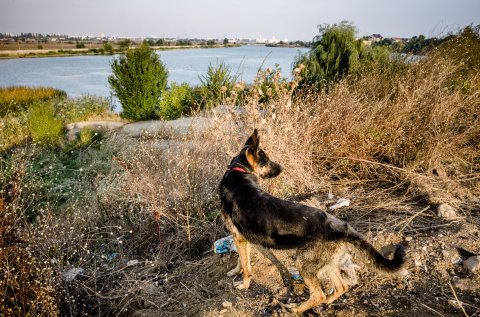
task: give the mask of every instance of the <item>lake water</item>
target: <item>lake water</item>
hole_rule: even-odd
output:
[[[65,90],[70,97],[77,97],[83,95],[95,95],[109,98],[111,94],[107,79],[111,72],[110,63],[115,56],[73,56],[65,57],[29,58],[0,60],[0,86],[22,85],[27,86],[46,86]],[[233,73],[238,73],[241,80],[252,83],[259,67],[266,68],[279,64],[285,77],[289,78],[292,64],[296,55],[300,52],[305,52],[307,49],[287,48],[274,48],[262,46],[243,46],[232,48],[189,49],[158,51],[161,59],[166,65],[169,71],[169,82],[174,81],[178,83],[185,82],[195,85],[200,83],[199,76],[206,74],[209,64],[215,65],[219,62],[223,61],[231,67]]]

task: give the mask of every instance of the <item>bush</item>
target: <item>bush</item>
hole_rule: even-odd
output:
[[[128,51],[112,62],[112,67],[113,75],[109,76],[108,81],[112,89],[122,104],[123,109],[122,116],[129,119],[138,120],[157,118],[157,109],[162,93],[166,88],[168,72],[165,66],[160,60],[159,56],[148,46],[143,45],[138,48]]]
[[[22,110],[26,110],[28,106],[35,102],[48,100],[54,98],[61,98],[66,97],[66,93],[64,91],[52,88],[43,87],[39,87],[11,86],[13,87],[0,88],[0,117],[3,117],[8,114],[14,115]]]
[[[63,136],[63,124],[61,120],[55,117],[54,108],[51,103],[37,103],[30,108],[27,115],[27,125],[30,131],[32,139],[39,142],[51,145],[53,145],[59,142]]]
[[[284,92],[287,87],[287,83],[286,79],[282,77],[281,69],[280,69],[278,63],[274,69],[268,68],[265,70],[259,70],[254,84],[254,88],[258,90],[259,96],[259,103],[267,103],[275,99],[280,93]]]
[[[114,50],[113,46],[109,43],[104,43],[103,48],[104,52],[109,55],[113,55],[114,51]]]
[[[168,120],[177,119],[188,111],[191,106],[191,96],[192,90],[188,84],[184,83],[180,85],[172,82],[170,89],[165,92],[160,104],[158,111],[158,116],[163,119]]]
[[[232,75],[230,66],[223,62],[218,63],[218,60],[216,67],[210,64],[208,67],[207,74],[199,77],[201,83],[200,86],[202,93],[202,103],[204,107],[209,108],[216,106],[222,102],[223,100],[231,95],[233,88],[238,78],[238,75]]]

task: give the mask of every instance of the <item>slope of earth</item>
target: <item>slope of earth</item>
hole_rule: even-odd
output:
[[[393,243],[402,243],[407,246],[409,275],[405,277],[387,276],[367,270],[353,250],[354,262],[361,267],[358,271],[358,284],[354,286],[334,303],[329,305],[321,305],[307,312],[303,316],[406,316],[410,317],[431,316],[480,316],[480,275],[478,271],[474,273],[468,271],[462,265],[463,257],[457,252],[457,246],[477,254],[480,253],[480,226],[478,220],[466,219],[447,220],[434,216],[430,216],[427,224],[402,233],[383,230],[368,238],[379,249]],[[134,316],[294,316],[284,309],[280,303],[299,302],[308,298],[308,291],[302,282],[292,278],[292,271],[294,251],[271,251],[258,247],[253,247],[252,252],[253,281],[249,290],[238,290],[233,287],[233,282],[241,278],[227,277],[226,273],[236,265],[237,255],[225,256],[214,254],[208,255],[196,262],[185,263],[170,274],[146,276],[147,282],[142,290],[142,309],[135,311]],[[356,223],[350,219],[353,225],[361,226],[360,222]]]

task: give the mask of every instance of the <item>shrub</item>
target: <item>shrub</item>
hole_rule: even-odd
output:
[[[111,55],[113,55],[114,51],[114,50],[113,46],[109,43],[104,43],[103,45],[103,49],[106,54]]]
[[[223,62],[218,63],[218,60],[216,67],[210,64],[208,67],[207,74],[199,77],[201,83],[200,87],[202,91],[202,102],[204,107],[209,108],[217,105],[223,101],[223,100],[231,95],[233,88],[238,78],[238,75],[232,75],[230,66]]]
[[[42,87],[11,86],[13,87],[0,88],[0,117],[10,114],[14,115],[23,110],[27,109],[29,105],[35,102],[48,100],[54,98],[61,98],[66,97],[66,93],[64,91],[52,88]]]
[[[254,84],[254,89],[257,89],[259,96],[259,103],[267,103],[275,99],[278,95],[286,92],[287,87],[287,83],[286,79],[282,75],[281,70],[277,64],[274,69],[268,68],[265,70],[259,70]]]
[[[168,72],[165,66],[160,60],[159,56],[148,46],[143,45],[138,48],[128,51],[112,62],[112,67],[113,75],[109,76],[108,81],[112,89],[122,104],[123,109],[122,116],[129,119],[138,120],[157,118],[156,108],[157,108],[162,94],[166,87]]]
[[[72,122],[89,120],[91,118],[99,117],[103,118],[112,116],[110,101],[105,98],[87,95],[82,97],[65,99],[54,102],[53,103],[55,111],[55,116],[65,124],[71,123]]]
[[[158,110],[158,116],[163,119],[168,120],[177,119],[188,111],[191,106],[191,90],[190,86],[186,83],[179,85],[175,83],[172,83],[170,88],[165,92],[163,97],[160,102],[160,106]]]
[[[35,103],[29,110],[27,116],[27,124],[31,134],[32,139],[36,141],[50,145],[53,145],[59,142],[63,136],[63,124],[61,120],[55,117],[54,108],[51,103]]]

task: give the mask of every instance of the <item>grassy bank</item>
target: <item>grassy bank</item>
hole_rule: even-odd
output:
[[[294,90],[301,77],[287,83],[275,70],[263,71],[252,86],[235,85],[228,97],[220,94],[216,104],[227,104],[224,110],[203,113],[212,120],[213,126],[205,130],[169,138],[168,148],[160,146],[160,140],[147,138],[141,140],[107,137],[87,132],[72,143],[37,142],[28,118],[36,117],[35,106],[30,105],[15,117],[17,129],[25,129],[27,137],[4,148],[0,156],[0,256],[1,292],[6,295],[0,313],[7,316],[30,313],[40,315],[130,315],[137,309],[153,305],[142,292],[147,285],[161,285],[175,268],[209,254],[214,240],[226,235],[220,217],[217,185],[232,156],[237,153],[255,126],[260,130],[262,146],[271,158],[286,167],[279,178],[262,182],[263,188],[280,197],[296,199],[320,192],[332,192],[354,198],[354,207],[340,215],[346,219],[364,219],[370,233],[391,232],[411,228],[423,219],[422,209],[432,210],[426,217],[436,217],[436,206],[448,202],[467,221],[478,223],[480,184],[480,114],[479,39],[468,34],[448,41],[419,62],[386,68],[382,65],[369,65],[368,71],[345,77],[336,84],[311,92]],[[89,116],[89,102],[70,113],[73,101],[50,101],[52,111],[40,113],[54,121],[49,127]],[[100,114],[105,109],[95,101],[90,105]],[[4,127],[14,118],[3,117]],[[153,304],[165,308],[163,302]]]

